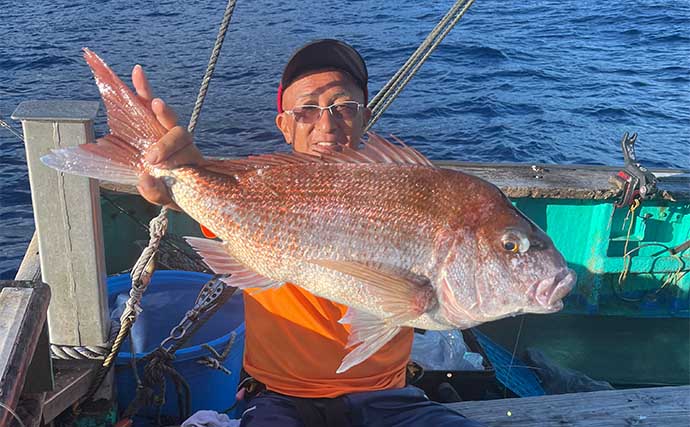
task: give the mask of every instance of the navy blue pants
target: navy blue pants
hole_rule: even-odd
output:
[[[343,397],[347,420],[345,424],[352,427],[383,427],[430,426],[481,427],[481,424],[466,418],[459,413],[439,403],[430,401],[421,389],[411,386],[403,388],[370,392],[352,393]],[[293,427],[305,427],[292,398],[272,392],[264,392],[251,399],[246,405],[247,409],[243,413],[240,427],[266,427],[270,426]]]

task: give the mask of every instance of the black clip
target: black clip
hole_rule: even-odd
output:
[[[638,163],[635,153],[634,145],[637,139],[637,133],[630,135],[626,132],[623,136],[621,143],[625,163],[624,168],[611,178],[618,186],[623,188],[623,194],[620,200],[614,204],[618,208],[631,205],[636,198],[643,200],[653,197],[657,192],[657,178],[649,170]]]

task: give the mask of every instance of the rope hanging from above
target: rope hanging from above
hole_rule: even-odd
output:
[[[372,111],[372,116],[366,127],[365,131],[369,130],[409,82],[426,60],[474,2],[474,0],[457,0],[454,4],[405,63],[384,86],[369,103],[368,106]]]
[[[236,4],[236,0],[229,0],[227,5],[225,11],[207,68],[206,72],[202,80],[199,92],[190,120],[188,127],[188,131],[193,134],[196,126],[211,79],[213,75],[218,57],[219,57],[223,42]]]

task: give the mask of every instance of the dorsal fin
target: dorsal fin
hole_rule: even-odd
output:
[[[396,145],[373,132],[369,132],[367,141],[363,143],[361,148],[357,150],[344,147],[343,151],[315,156],[301,153],[275,153],[248,157],[243,159],[221,160],[212,160],[205,168],[212,171],[226,174],[269,167],[296,164],[327,164],[340,163],[363,164],[398,164],[419,165],[434,167],[430,161],[415,149],[405,145],[401,140],[394,138],[402,145]]]
[[[398,146],[373,132],[368,132],[369,139],[362,149],[356,151],[352,150],[345,151],[355,152],[365,157],[370,161],[365,163],[383,163],[404,164],[421,165],[434,167],[430,161],[415,149],[406,145],[399,139],[394,139],[402,145]]]
[[[239,159],[219,159],[209,160],[203,167],[208,170],[219,173],[228,174],[276,166],[281,166],[295,164],[318,164],[329,163],[322,157],[309,155],[301,153],[273,153],[271,154],[257,155]]]

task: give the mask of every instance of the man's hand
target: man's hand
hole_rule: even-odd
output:
[[[141,66],[136,65],[132,72],[132,81],[138,96],[146,103],[150,103],[152,109],[158,120],[168,131],[161,139],[151,146],[145,154],[146,160],[157,166],[168,168],[172,168],[184,165],[201,165],[207,162],[193,142],[192,135],[184,128],[177,125],[177,114],[159,98],[153,98],[153,92]],[[148,201],[152,203],[169,207],[176,210],[181,210],[172,200],[163,182],[149,175],[142,175],[139,180],[137,187],[141,195]]]

